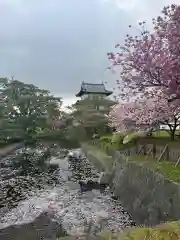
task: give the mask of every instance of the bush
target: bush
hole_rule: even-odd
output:
[[[123,141],[126,136],[125,134],[119,133],[113,133],[113,135],[109,136],[104,136],[100,138],[100,147],[105,150],[109,149],[120,150],[124,150],[130,148],[136,144],[137,139],[133,137],[131,141],[130,140],[127,144],[123,144]]]
[[[117,239],[126,240],[146,240],[144,239],[151,240],[179,240],[180,238],[180,222],[178,221],[174,222],[170,222],[164,223],[152,228],[140,227],[131,229],[126,231],[122,233],[113,234],[109,232],[103,233],[102,234],[100,239],[103,240],[119,240]]]
[[[112,135],[108,136],[104,136],[100,137],[100,142],[110,142],[112,138]]]
[[[171,222],[163,224],[161,224],[154,228],[135,228],[135,229],[123,234],[121,237],[122,240],[128,239],[137,240],[152,239],[156,240],[163,239],[171,240],[172,239],[176,240],[180,239],[180,222],[176,221],[178,222]]]
[[[115,143],[119,142],[117,143],[122,143],[123,139],[124,139],[125,135],[121,133],[115,133],[112,135],[112,138],[111,142],[113,143],[117,142]]]
[[[105,137],[101,137],[100,141],[101,145],[101,147],[103,147],[105,149],[109,148],[112,149],[120,149],[121,147],[124,136],[123,134],[119,133],[114,133],[113,135],[107,137],[107,136]]]
[[[115,149],[120,149],[121,148],[124,137],[124,134],[120,133],[114,133],[112,137],[111,144],[112,148]]]
[[[102,136],[99,141],[100,145],[101,148],[105,149],[111,145],[111,142],[112,136]]]

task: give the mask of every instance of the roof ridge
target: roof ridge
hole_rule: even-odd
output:
[[[104,83],[90,83],[85,82],[81,83],[83,84],[86,85],[84,84],[89,85],[104,85]]]
[[[83,81],[81,85],[81,89],[79,93],[75,95],[80,96],[85,93],[91,93],[106,94],[108,96],[112,94],[112,91],[107,90],[105,85],[102,81],[102,83],[87,83]]]

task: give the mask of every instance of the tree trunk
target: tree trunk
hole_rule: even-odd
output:
[[[173,142],[175,139],[175,135],[178,124],[177,126],[177,119],[174,119],[174,124],[173,125],[169,124],[168,123],[169,129],[170,138]]]
[[[175,133],[173,132],[172,131],[170,136],[172,141],[174,141],[175,137]]]
[[[176,127],[171,130],[170,131],[170,138],[173,142],[175,139],[175,137]]]

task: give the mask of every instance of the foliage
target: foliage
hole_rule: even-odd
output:
[[[106,136],[108,135],[104,136],[101,136],[99,140],[99,142],[103,144],[110,143],[111,143],[112,139],[112,134],[110,135]]]
[[[50,91],[43,90],[31,84],[26,84],[22,82],[13,79],[11,80],[3,77],[0,81],[0,89],[1,107],[0,124],[1,138],[11,138],[19,136],[21,138],[26,138],[36,133],[38,128],[44,129],[49,128],[55,128],[55,125],[60,122],[61,112],[60,113],[61,99],[54,97],[48,92]],[[51,121],[49,122],[49,118]]]
[[[84,129],[86,133],[86,136],[91,137],[95,133],[99,133],[101,134],[110,131],[108,124],[109,122],[107,116],[110,110],[110,107],[115,104],[115,102],[109,99],[97,97],[92,99],[88,98],[78,101],[73,105],[72,106],[72,110],[73,110],[71,115],[73,119],[74,124],[76,127],[78,126]]]
[[[133,229],[122,234],[120,239],[125,240],[131,240],[129,239],[135,240],[154,239],[154,240],[165,239],[169,240],[173,239],[175,240],[180,238],[180,222],[178,221],[174,222],[169,222],[161,224],[153,228],[148,228],[142,227]]]
[[[128,135],[116,132],[111,135],[107,136],[102,136],[99,141],[99,145],[101,149],[106,151],[108,153],[112,150],[124,150],[128,149],[134,145],[139,137],[140,136],[136,136],[136,133],[131,133],[130,135],[131,137],[129,141],[124,144],[124,140]]]
[[[180,111],[180,105],[178,99],[172,102],[168,102],[168,97],[161,91],[155,91],[151,97],[146,99],[142,98],[135,101],[122,104],[117,104],[112,110],[109,115],[112,122],[112,126],[117,128],[117,130],[122,131],[129,131],[143,129],[150,130],[157,126],[161,124],[167,125],[170,129],[168,131],[170,135],[172,140],[174,140],[176,130],[179,125]]]
[[[58,143],[62,148],[70,149],[75,148],[79,148],[79,143],[78,139],[73,137],[74,136],[69,135],[69,133],[67,129],[63,129],[59,130],[53,130],[46,132],[38,134],[34,136],[33,135],[33,140],[37,140],[35,141],[50,143],[50,142],[54,143]]]
[[[102,149],[107,149],[111,146],[112,136],[112,135],[108,136],[102,136],[99,140],[99,144]]]
[[[139,155],[137,156],[133,156],[129,157],[129,161],[136,161],[143,165],[148,167],[157,172],[161,174],[165,177],[175,182],[180,182],[180,177],[179,173],[180,171],[180,167],[179,165],[175,167],[175,163],[170,162],[163,158],[161,162],[156,162],[158,161],[151,157],[146,157],[146,160],[144,155]]]
[[[111,141],[112,145],[114,143],[122,143],[125,136],[124,134],[120,133],[114,133],[113,132]]]
[[[140,22],[139,24],[142,28],[140,36],[133,36],[127,35],[124,45],[117,44],[116,47],[119,47],[119,52],[116,54],[112,53],[108,53],[108,57],[111,61],[113,66],[120,66],[120,73],[121,81],[117,81],[121,90],[121,96],[128,98],[135,95],[137,96],[137,93],[147,94],[149,89],[155,88],[161,88],[164,92],[169,94],[169,99],[179,98],[179,94],[180,90],[179,86],[180,78],[180,59],[179,55],[180,45],[180,31],[179,27],[180,21],[180,6],[173,4],[170,6],[164,7],[162,14],[152,21],[154,28],[153,32],[151,34],[145,27],[145,22]]]
[[[134,228],[127,230],[121,233],[113,233],[115,234],[108,232],[103,233],[96,239],[103,240],[107,240],[105,239],[112,240],[145,240],[145,239],[149,240],[153,239],[154,240],[178,240],[180,237],[180,223],[179,221],[175,221],[173,222],[161,223],[161,224],[151,228],[146,227],[142,227]]]
[[[145,138],[143,137],[147,136],[147,132],[145,131],[137,131],[139,132],[130,133],[125,136],[123,140],[123,144],[127,144],[137,140],[141,138]]]

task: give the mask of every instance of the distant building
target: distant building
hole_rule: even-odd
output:
[[[87,108],[91,109],[93,114],[94,109],[95,110],[97,110],[102,113],[102,114],[99,115],[102,116],[103,113],[102,112],[106,110],[106,106],[105,106],[103,101],[102,100],[111,95],[113,92],[106,89],[104,83],[98,83],[100,84],[94,83],[86,83],[83,81],[81,85],[80,91],[76,94],[76,97],[80,97],[82,101],[86,99],[89,100],[96,100],[94,101],[88,101],[87,104]],[[74,123],[76,124],[80,123],[80,120],[78,123]],[[78,102],[80,103],[81,101],[77,101],[78,104]],[[96,115],[97,117],[97,113],[96,111]]]
[[[76,97],[81,97],[81,99],[90,98],[92,101],[95,98],[103,98],[111,95],[113,92],[106,89],[104,84],[103,83],[99,84],[90,83],[86,83],[83,81],[81,85],[81,89],[80,90],[76,95]]]

